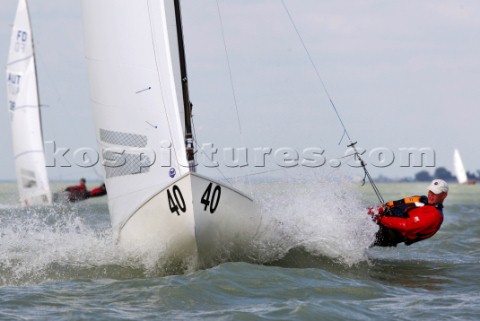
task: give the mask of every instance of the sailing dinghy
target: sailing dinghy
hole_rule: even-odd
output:
[[[33,205],[49,205],[53,202],[47,175],[42,133],[40,110],[32,32],[27,4],[26,0],[19,0],[15,21],[13,27],[6,70],[7,84],[7,97],[12,131],[17,183],[21,202],[26,206]]]
[[[453,162],[454,172],[456,177],[459,184],[470,185],[475,184],[475,180],[468,180],[467,174],[462,160],[458,149],[455,149],[454,152],[453,158]]]
[[[108,203],[112,226],[121,246],[146,251],[160,248],[166,255],[192,260],[203,266],[215,264],[225,253],[246,249],[257,232],[261,219],[251,199],[239,191],[195,172],[193,146],[194,139],[191,128],[191,106],[188,94],[187,79],[179,0],[82,0],[82,13],[86,56],[89,72],[90,93],[98,144],[105,168]]]

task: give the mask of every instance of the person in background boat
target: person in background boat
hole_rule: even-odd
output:
[[[428,187],[428,196],[411,196],[400,200],[388,202],[382,206],[375,208],[369,208],[368,213],[379,226],[373,246],[391,247],[403,242],[407,245],[432,237],[439,229],[443,221],[443,203],[448,194],[448,185],[444,180],[438,179],[434,179]]]
[[[107,192],[106,187],[104,182],[103,184],[98,187],[95,188],[88,192],[87,193],[89,198],[93,197],[97,197],[102,196],[107,194]]]
[[[65,192],[67,192],[67,196],[69,201],[71,202],[75,202],[83,200],[87,198],[88,196],[88,192],[86,186],[86,180],[85,178],[81,178],[79,182],[79,185],[74,186],[70,186],[65,189]]]

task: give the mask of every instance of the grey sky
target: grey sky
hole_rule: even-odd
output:
[[[436,165],[452,169],[453,148],[459,148],[468,171],[479,170],[480,151],[478,129],[480,111],[480,2],[455,0],[391,1],[368,0],[358,1],[285,0],[302,38],[336,105],[353,140],[358,140],[361,147],[390,149],[396,157],[392,165],[384,168],[371,167],[372,174],[394,177],[409,176],[425,168],[433,173],[433,168],[401,167],[399,149],[428,147],[436,151]],[[323,148],[327,159],[343,155],[347,141],[337,146],[342,136],[342,129],[280,0],[219,0],[223,28],[232,74],[230,78],[216,1],[182,0],[183,18],[191,96],[194,106],[194,121],[199,142],[239,148],[244,143],[250,147],[290,147],[300,152],[309,147]],[[55,141],[58,147],[79,148],[96,146],[89,101],[86,68],[83,56],[80,5],[79,0],[29,0],[35,39],[43,114],[45,141]],[[0,179],[14,179],[10,127],[3,84],[0,88],[0,99],[5,106],[0,114],[0,164]],[[17,4],[16,0],[3,0],[0,15],[0,61],[6,62],[11,28]],[[97,178],[93,170],[81,168],[72,164],[71,168],[49,168],[50,179]],[[234,83],[236,102],[243,130],[240,137],[230,80]],[[322,168],[328,172],[331,168],[327,163]]]

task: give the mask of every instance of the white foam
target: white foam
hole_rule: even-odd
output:
[[[256,201],[262,210],[265,221],[259,241],[259,248],[263,248],[262,255],[264,260],[279,259],[291,249],[302,247],[312,255],[325,256],[345,264],[351,265],[367,260],[367,250],[373,240],[375,232],[378,228],[367,215],[359,193],[349,180],[329,177],[323,177],[314,181],[310,179],[300,179],[290,183],[270,183],[264,186],[259,185],[255,194]]]
[[[29,208],[13,207],[9,206],[2,208],[0,219],[0,284],[13,284],[36,283],[53,279],[69,279],[77,277],[130,277],[189,272],[189,262],[169,262],[162,257],[162,253],[128,253],[116,246],[116,237],[111,230],[106,207],[88,209],[88,207],[66,205],[41,208]],[[346,181],[325,177],[314,180],[300,180],[278,183],[258,184],[253,187],[253,196],[263,215],[263,222],[253,248],[244,260],[265,263],[280,259],[290,250],[301,247],[312,255],[325,256],[349,266],[367,259],[366,253],[377,227],[369,218],[354,186]]]
[[[124,256],[117,249],[109,228],[99,228],[86,225],[75,207],[46,207],[44,208],[20,208],[3,211],[0,221],[0,272],[2,284],[13,284],[43,281],[52,278],[72,278],[80,269],[87,269],[98,266],[107,266],[113,264],[123,264],[125,260]]]

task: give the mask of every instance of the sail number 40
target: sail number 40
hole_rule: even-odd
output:
[[[210,183],[202,196],[201,201],[201,203],[205,205],[204,210],[205,211],[206,211],[208,206],[211,214],[213,214],[216,210],[220,200],[221,192],[221,187],[218,185],[216,185],[212,193],[212,187],[213,185],[214,184]]]
[[[212,215],[216,210],[218,206],[220,200],[221,194],[221,186],[217,185],[213,188],[213,183],[210,183],[205,191],[202,196],[201,202],[204,206],[204,211],[207,211],[207,207]],[[167,195],[169,207],[171,213],[176,213],[179,217],[181,212],[186,213],[186,204],[181,191],[177,185],[173,185],[172,190],[167,189]]]
[[[182,194],[180,190],[177,185],[173,185],[172,192],[169,191],[171,190],[167,190],[167,194],[169,206],[171,213],[175,213],[180,216],[180,212],[186,212],[186,205]],[[173,198],[172,196],[173,193]]]

